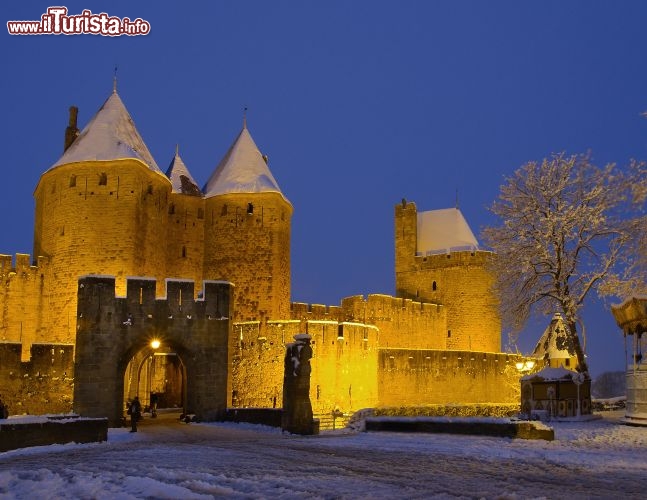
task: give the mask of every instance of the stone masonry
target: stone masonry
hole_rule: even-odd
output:
[[[83,277],[78,282],[78,327],[75,363],[74,412],[89,417],[108,416],[111,425],[118,425],[123,415],[124,374],[127,365],[135,353],[148,349],[152,355],[151,340],[158,338],[163,345],[171,347],[181,358],[186,370],[186,412],[193,413],[201,420],[215,420],[226,411],[231,383],[229,374],[230,358],[230,307],[231,284],[206,281],[204,299],[193,301],[193,283],[189,281],[170,281],[166,283],[167,291],[166,299],[155,299],[155,280],[128,279],[126,298],[116,298],[114,277]],[[182,294],[190,299],[179,300]]]

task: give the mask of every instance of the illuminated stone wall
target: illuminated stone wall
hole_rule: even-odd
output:
[[[503,375],[496,370],[507,364],[508,356],[489,352],[452,351],[453,347],[447,337],[447,307],[379,294],[344,298],[339,306],[292,303],[290,320],[272,320],[265,327],[258,321],[235,323],[233,329],[237,344],[234,357],[233,377],[234,401],[239,406],[281,406],[280,391],[283,375],[280,355],[284,345],[298,333],[310,333],[313,352],[311,382],[311,399],[314,413],[329,414],[336,408],[347,411],[368,407],[399,404],[405,401],[409,404],[429,404],[439,402],[516,402],[518,398],[518,375],[517,371]],[[474,363],[479,364],[477,373]],[[515,380],[508,385],[510,377]]]
[[[396,296],[444,305],[447,314],[446,343],[447,349],[498,352],[501,348],[501,325],[497,299],[492,289],[494,279],[488,269],[488,261],[495,257],[493,253],[484,251],[462,251],[426,256],[416,255],[417,235],[417,211],[415,203],[411,202],[395,206],[395,244]]]
[[[125,297],[127,276],[142,276],[156,280],[156,296],[164,296],[166,278],[187,279],[199,284],[204,280],[224,280],[233,283],[232,333],[228,349],[232,353],[230,402],[237,407],[281,407],[284,347],[298,333],[310,333],[313,347],[311,397],[315,413],[362,408],[382,403],[389,384],[413,384],[416,403],[426,402],[424,385],[446,384],[447,398],[464,388],[471,393],[457,358],[451,369],[459,375],[431,375],[423,361],[414,368],[385,369],[381,353],[386,349],[411,352],[496,352],[500,350],[500,323],[486,263],[494,256],[488,252],[460,252],[424,257],[416,255],[417,206],[404,202],[395,208],[396,298],[384,294],[343,298],[339,306],[290,304],[290,231],[292,207],[280,193],[232,193],[206,198],[173,193],[168,179],[136,159],[89,161],[59,166],[43,173],[35,192],[34,258],[20,253],[14,258],[0,255],[0,272],[4,285],[0,290],[0,341],[19,349],[20,364],[34,362],[34,345],[54,343],[75,346],[77,330],[77,278],[88,275],[115,276],[116,295]],[[199,298],[200,290],[191,288],[190,296],[175,298],[180,301]],[[495,385],[490,396],[499,402],[506,397]],[[3,364],[0,382],[10,380]],[[484,369],[490,375],[497,381],[496,371]]]
[[[165,220],[171,187],[169,182],[163,175],[153,172],[141,162],[134,160],[119,160],[108,162],[85,162],[59,166],[43,174],[34,194],[36,203],[34,242],[34,255],[48,257],[49,264],[42,291],[46,297],[48,313],[46,328],[40,330],[38,336],[47,336],[47,340],[74,343],[76,332],[76,284],[79,276],[91,274],[116,276],[117,294],[125,295],[125,281],[127,276],[146,276],[157,278],[161,285],[157,292],[163,293],[163,280],[167,275],[165,250],[167,238]]]
[[[232,337],[230,347],[240,353],[233,368],[245,388],[240,398],[247,405],[264,406],[281,405],[281,374],[274,367],[282,365],[285,331],[268,326],[267,320],[290,317],[290,225],[292,206],[278,193],[220,195],[206,199],[172,192],[169,179],[136,160],[118,160],[103,162],[83,162],[59,166],[44,173],[35,191],[36,210],[34,236],[35,266],[30,255],[18,254],[13,262],[11,255],[0,255],[0,275],[5,286],[0,289],[0,341],[19,345],[21,363],[30,363],[33,344],[53,342],[75,345],[77,329],[77,278],[85,275],[114,276],[117,296],[126,295],[126,277],[145,276],[156,280],[156,295],[166,294],[164,283],[167,278],[188,279],[200,284],[204,280],[225,280],[235,283],[233,318],[257,321],[256,337],[240,341]],[[197,298],[202,292],[198,289],[185,301]],[[8,376],[4,365],[1,370],[0,380]],[[260,336],[271,339],[266,342],[255,340]],[[254,390],[247,384],[254,379]],[[288,335],[289,342],[296,330]]]
[[[313,351],[310,392],[314,413],[328,413],[337,408],[347,409],[374,406],[377,401],[377,345],[379,332],[375,326],[360,323],[313,319],[303,323],[297,320],[269,321],[261,336],[260,324],[256,322],[234,323],[233,334],[236,345],[233,351],[232,384],[232,404],[238,407],[282,407],[283,359],[285,344],[294,340],[294,335],[307,331],[312,337],[311,344]]]
[[[443,350],[380,349],[379,353],[378,370],[379,406],[411,406],[429,404],[517,403],[519,396],[519,373],[513,365],[520,357],[501,353]]]
[[[299,332],[298,323],[287,321],[274,321],[267,323],[262,332],[260,322],[256,321],[234,323],[232,329],[232,392],[231,399],[233,407],[249,407],[280,408],[282,404],[283,360],[285,345],[293,340],[293,336]]]
[[[36,266],[31,266],[31,256],[27,254],[17,254],[14,259],[9,255],[0,255],[0,278],[3,285],[0,289],[0,342],[9,342],[21,345],[21,354],[20,359],[25,362],[30,360],[31,352],[30,348],[33,343],[46,340],[50,342],[65,342],[69,341],[69,335],[59,332],[48,337],[47,333],[51,318],[49,284],[51,280],[51,274],[48,259],[40,257]]]
[[[8,407],[10,414],[29,414],[36,415],[46,413],[68,413],[72,411],[72,406],[74,379],[74,346],[67,344],[32,344],[29,355],[29,361],[25,362],[21,361],[21,343],[4,342],[0,343],[0,397]]]
[[[43,174],[35,191],[36,209],[34,237],[34,255],[39,256],[36,268],[30,265],[29,256],[19,255],[13,267],[8,256],[0,257],[0,273],[7,275],[12,283],[0,293],[1,318],[0,338],[22,341],[27,358],[31,342],[50,341],[74,343],[76,328],[76,278],[91,274],[115,276],[118,296],[125,294],[125,281],[128,276],[145,276],[157,279],[157,294],[163,294],[164,278],[192,279],[198,284],[204,280],[227,280],[235,283],[235,318],[242,321],[289,317],[290,277],[290,221],[293,207],[278,193],[220,195],[208,199],[171,192],[171,185],[167,178],[135,160],[117,160],[108,162],[84,162],[59,166]],[[248,214],[250,202],[254,213]]]
[[[165,222],[166,239],[164,243],[166,261],[164,267],[166,274],[157,278],[187,278],[193,280],[197,283],[201,283],[203,279],[218,279],[214,276],[208,276],[203,273],[205,229],[205,217],[204,200],[199,197],[170,192],[169,202],[166,206],[162,218]]]
[[[279,193],[227,194],[206,198],[204,275],[212,279],[225,279],[236,284],[234,321],[259,321],[263,324],[270,319],[289,318],[290,296],[290,234],[292,207]]]

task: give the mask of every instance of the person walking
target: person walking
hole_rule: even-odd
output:
[[[156,392],[152,392],[150,398],[151,417],[154,418],[157,416],[157,410],[158,400],[159,398],[157,393]]]
[[[0,419],[7,419],[9,415],[8,408],[4,403],[2,400],[1,396],[0,398]]]
[[[131,432],[137,432],[137,422],[141,417],[141,404],[137,395],[133,400],[129,407],[128,412],[131,418]]]

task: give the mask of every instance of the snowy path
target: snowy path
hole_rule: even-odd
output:
[[[557,440],[553,442],[516,440],[483,437],[384,433],[328,433],[311,437],[289,436],[265,427],[230,424],[192,424],[144,425],[136,435],[124,429],[110,429],[108,443],[43,447],[0,453],[0,499],[25,498],[84,498],[88,499],[167,498],[197,499],[224,496],[235,498],[605,498],[644,498],[647,494],[647,429],[617,425],[611,419],[575,424],[555,424]]]

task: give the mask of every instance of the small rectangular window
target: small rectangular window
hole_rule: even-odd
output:
[[[107,173],[104,172],[99,175],[99,185],[107,185]]]
[[[72,175],[70,178],[69,185],[69,187],[75,187],[76,185],[76,175]]]

